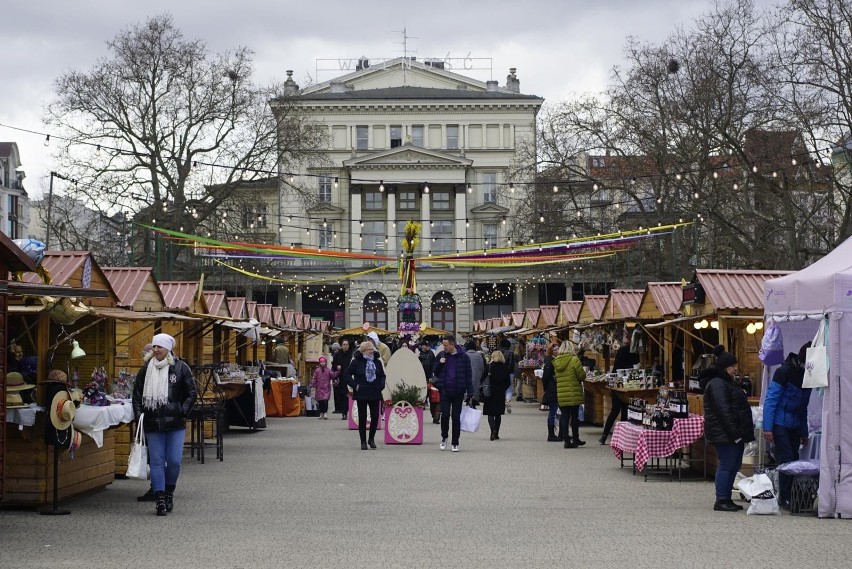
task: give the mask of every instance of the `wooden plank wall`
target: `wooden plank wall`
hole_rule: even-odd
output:
[[[43,435],[46,413],[39,413],[35,426],[19,431],[16,424],[6,426],[7,446],[7,468],[4,483],[3,503],[19,505],[42,505],[53,501],[53,448],[45,444]],[[99,449],[90,437],[83,435],[81,447],[75,450],[73,460],[64,448],[60,450],[59,499],[62,500],[106,487],[115,479],[115,432],[111,429],[104,432],[104,445]]]

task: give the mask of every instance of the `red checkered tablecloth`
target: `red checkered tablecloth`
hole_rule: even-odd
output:
[[[704,434],[704,422],[701,416],[692,415],[688,418],[682,419],[674,419],[672,431],[660,431],[647,429],[625,422],[617,423],[613,432],[611,447],[616,457],[620,460],[625,452],[634,453],[634,463],[637,470],[641,471],[650,458],[659,458],[671,456],[676,450],[689,446]]]

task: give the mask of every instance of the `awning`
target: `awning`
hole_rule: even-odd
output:
[[[708,318],[708,315],[700,315],[698,316],[688,316],[672,319],[650,324],[644,324],[643,327],[651,329],[664,327],[668,325],[674,325],[687,322],[696,320],[700,320]]]
[[[486,331],[489,334],[493,335],[510,332],[515,331],[515,326],[503,326]]]
[[[186,312],[185,314],[194,318],[209,320],[213,320],[217,323],[228,322],[245,322],[248,320],[243,319],[220,315],[207,314],[203,313]]]
[[[119,320],[138,321],[176,320],[185,321],[198,321],[201,319],[167,312],[143,312],[114,307],[93,307],[94,313],[97,316]]]
[[[44,306],[30,305],[31,306],[17,305],[8,305],[7,310],[8,314],[37,314],[48,309]]]
[[[529,328],[520,328],[520,329],[508,331],[506,334],[517,335],[525,334],[531,330],[533,330]]]

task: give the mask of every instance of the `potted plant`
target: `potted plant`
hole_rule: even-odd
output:
[[[423,419],[424,397],[422,389],[400,381],[391,392],[391,399],[385,410],[385,444],[423,444]]]

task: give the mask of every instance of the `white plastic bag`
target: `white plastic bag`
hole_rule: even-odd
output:
[[[468,432],[477,432],[479,428],[482,414],[480,410],[467,406],[463,406],[462,408],[460,420],[460,430]]]
[[[779,514],[780,512],[775,492],[772,481],[767,474],[757,474],[753,476],[739,481],[739,488],[745,497],[751,501],[747,514],[752,515],[772,515]]]
[[[126,474],[127,478],[133,478],[143,480],[147,480],[149,475],[147,446],[144,431],[142,427],[143,423],[144,413],[139,418],[136,432],[128,463]]]

